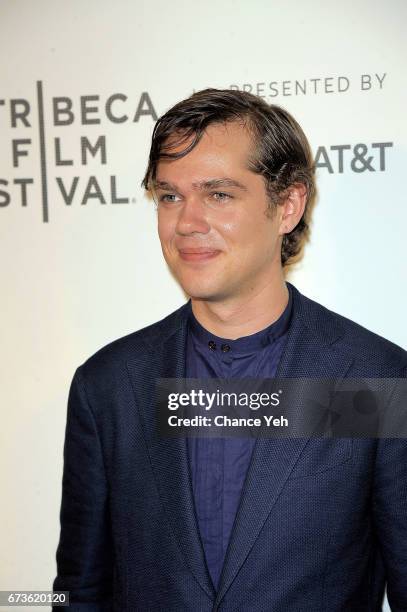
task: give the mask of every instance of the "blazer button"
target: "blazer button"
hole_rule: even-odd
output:
[[[213,341],[209,341],[208,344],[209,349],[212,350],[216,350],[216,343]]]

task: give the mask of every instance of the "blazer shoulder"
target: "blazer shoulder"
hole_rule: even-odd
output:
[[[316,333],[323,334],[325,330],[329,330],[329,334],[334,343],[341,346],[345,351],[357,361],[371,365],[374,370],[387,370],[397,376],[396,372],[403,372],[407,375],[407,351],[401,347],[350,319],[333,311],[309,298],[301,295],[303,303],[303,314],[306,324],[310,327],[314,327]]]
[[[114,340],[105,345],[99,349],[83,362],[79,367],[84,373],[91,374],[96,372],[100,373],[107,370],[111,370],[117,367],[122,367],[128,359],[136,358],[147,351],[149,352],[156,348],[177,332],[184,323],[188,315],[189,307],[189,302],[182,306],[162,319],[141,329]]]

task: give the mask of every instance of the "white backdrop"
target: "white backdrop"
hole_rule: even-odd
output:
[[[305,294],[400,345],[407,346],[405,318],[405,229],[406,225],[405,168],[407,143],[405,77],[407,4],[402,0],[343,0],[340,4],[321,0],[209,0],[205,3],[89,0],[0,0],[0,231],[2,300],[1,365],[1,549],[0,589],[49,589],[55,574],[55,550],[58,542],[63,443],[69,383],[76,367],[105,343],[161,318],[185,301],[164,265],[156,233],[154,208],[140,188],[155,117],[193,91],[207,86],[245,88],[287,108],[301,123],[318,158],[319,202],[315,209],[312,239],[302,262],[289,278]]]

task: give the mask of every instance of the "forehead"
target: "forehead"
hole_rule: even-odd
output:
[[[160,159],[157,165],[156,179],[161,180],[163,174],[174,173],[196,172],[212,174],[215,170],[222,171],[249,172],[248,161],[253,149],[253,139],[244,123],[234,122],[212,124],[207,127],[197,145],[186,155],[177,159]],[[164,143],[170,146],[171,153],[183,152],[193,140],[193,135],[188,139],[182,139],[182,134],[175,134]],[[171,141],[175,144],[171,147]]]

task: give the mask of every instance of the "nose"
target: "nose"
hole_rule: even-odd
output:
[[[190,235],[196,233],[205,234],[210,231],[210,226],[206,218],[206,213],[203,201],[199,196],[194,194],[185,199],[179,210],[179,214],[176,227],[176,232],[181,235]]]

